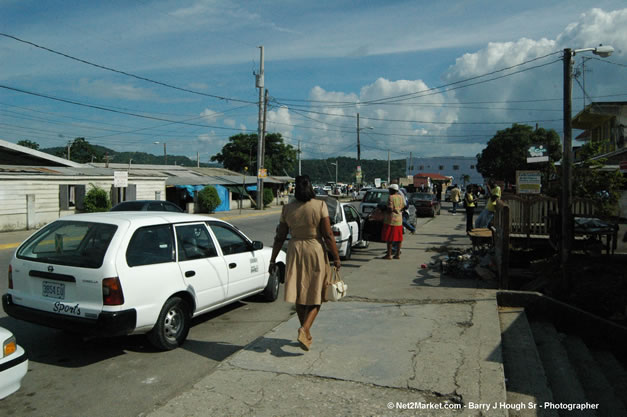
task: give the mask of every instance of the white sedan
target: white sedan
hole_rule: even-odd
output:
[[[346,203],[342,203],[333,198],[325,199],[327,203],[331,224],[331,228],[335,237],[339,253],[342,259],[350,259],[353,247],[366,248],[370,242],[363,240],[363,220],[355,208],[351,205]]]
[[[276,260],[277,264],[271,275],[268,271],[272,249],[263,247],[263,242],[251,240],[229,223],[211,217],[167,212],[134,211],[69,215],[50,223],[25,241],[17,250],[10,264],[8,293],[2,296],[3,307],[7,314],[15,318],[69,331],[98,336],[111,336],[133,334],[147,334],[149,341],[158,349],[169,350],[180,346],[188,335],[192,318],[253,295],[260,294],[269,301],[276,301],[285,263],[285,253],[281,252]]]
[[[23,348],[17,344],[16,339],[10,331],[0,326],[0,340],[2,343],[2,354],[0,358],[0,400],[15,392],[20,388],[22,379],[26,375],[28,368],[28,362],[27,355]]]

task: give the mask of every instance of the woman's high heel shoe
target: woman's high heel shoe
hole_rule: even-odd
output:
[[[312,338],[307,338],[307,336],[303,328],[302,327],[298,329],[298,337],[297,339],[300,344],[301,348],[306,351],[309,351],[310,347],[312,343]]]

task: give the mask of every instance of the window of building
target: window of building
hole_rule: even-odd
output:
[[[470,165],[470,169],[475,169],[475,165]]]
[[[459,165],[453,165],[453,170],[459,170]]]
[[[419,168],[419,170],[424,170],[424,165],[420,165]]]
[[[445,166],[444,168],[444,165],[439,165],[439,170],[444,170]]]

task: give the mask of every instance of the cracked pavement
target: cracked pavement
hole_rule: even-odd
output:
[[[500,343],[500,329],[495,291],[484,281],[442,276],[439,270],[421,269],[436,253],[428,251],[439,235],[442,244],[462,246],[471,244],[458,226],[463,219],[440,216],[424,225],[416,235],[406,236],[401,261],[372,260],[342,276],[348,284],[350,297],[336,303],[324,303],[312,329],[313,344],[309,353],[301,350],[296,340],[299,323],[295,315],[223,362],[214,372],[183,393],[147,415],[151,417],[213,415],[298,416],[395,416],[399,415],[444,416],[482,416],[482,411],[468,407],[469,403],[488,404],[507,401]],[[490,416],[508,415],[505,409],[491,409]],[[426,242],[420,235],[430,236]]]

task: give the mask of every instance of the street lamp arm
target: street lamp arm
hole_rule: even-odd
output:
[[[572,50],[572,54],[573,56],[577,54],[577,53],[588,52],[593,52],[593,54],[603,57],[609,57],[614,52],[614,48],[612,46],[606,45],[599,45],[598,47],[592,48],[585,48]]]

